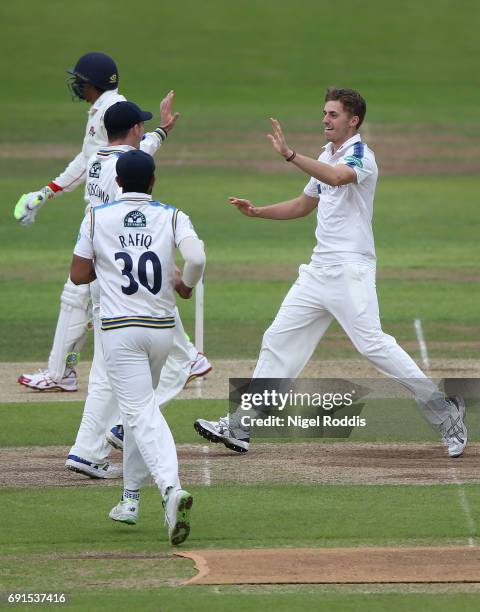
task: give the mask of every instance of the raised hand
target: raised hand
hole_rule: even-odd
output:
[[[252,204],[249,200],[233,197],[229,197],[229,202],[237,208],[240,212],[246,216],[253,217],[258,216],[259,212],[259,209],[252,205]]]
[[[180,116],[180,112],[173,112],[172,108],[175,94],[173,90],[171,90],[160,103],[160,126],[167,132],[171,131],[175,125],[176,121]]]
[[[267,136],[275,150],[281,155],[286,158],[290,157],[294,151],[288,146],[280,124],[278,120],[271,118],[271,121],[273,134],[268,134]]]

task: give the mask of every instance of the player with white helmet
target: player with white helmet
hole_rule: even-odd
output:
[[[278,121],[272,119],[273,133],[269,137],[274,149],[289,162],[311,177],[302,193],[293,199],[263,207],[256,207],[248,199],[230,198],[230,202],[247,217],[280,220],[299,218],[317,210],[316,244],[309,264],[300,266],[298,279],[287,294],[273,323],[265,333],[253,378],[297,378],[334,318],[339,322],[359,352],[384,374],[396,379],[413,393],[426,419],[441,435],[452,458],[463,454],[467,441],[467,432],[464,421],[465,407],[462,397],[446,398],[392,337],[382,332],[375,283],[376,260],[372,227],[373,203],[378,173],[374,154],[362,140],[358,131],[366,112],[366,102],[355,90],[330,88],[326,93],[323,123],[327,144],[317,160],[298,154],[288,146]],[[216,423],[199,419],[193,425],[199,434],[214,442],[222,442],[229,448],[238,452],[247,452],[250,434],[225,416]]]
[[[15,208],[14,215],[23,227],[33,224],[40,209],[46,202],[74,189],[85,182],[87,162],[98,149],[107,144],[107,136],[104,124],[104,113],[113,104],[126,99],[118,92],[119,74],[114,60],[104,53],[92,52],[83,55],[69,72],[68,84],[74,98],[88,102],[90,106],[82,150],[59,176],[39,190],[22,195]],[[61,295],[61,306],[53,343],[47,368],[33,374],[22,374],[18,379],[19,383],[37,391],[77,391],[77,377],[75,368],[85,341],[90,319],[89,308],[90,295],[88,286],[75,286],[68,278]],[[169,132],[174,126],[179,114],[172,112],[174,93],[170,92],[162,101],[160,107],[160,126],[152,133],[152,137],[141,142],[141,149],[153,155],[166,139]],[[212,368],[207,360],[191,344],[190,348],[192,376],[202,376]]]
[[[89,378],[88,394],[80,427],[74,444],[70,450],[66,463],[67,469],[95,478],[113,478],[119,476],[119,470],[107,460],[113,446],[123,448],[123,426],[119,425],[119,411],[106,370],[100,331],[99,298],[98,283],[92,282],[90,286],[93,306],[94,340],[94,355]],[[114,104],[107,109],[104,119],[109,145],[101,148],[89,161],[87,168],[86,193],[90,194],[87,210],[117,201],[123,194],[116,180],[117,175],[116,166],[118,159],[127,152],[138,149],[141,143],[154,137],[154,133],[144,133],[144,122],[153,118],[151,113],[143,111],[133,102],[122,101]],[[190,344],[186,338],[178,311],[175,307],[175,324],[172,347],[163,369],[157,391],[157,404],[161,407],[175,397],[183,388],[191,372]],[[107,431],[108,441],[105,436]]]
[[[141,487],[152,477],[162,496],[170,544],[179,544],[187,538],[190,530],[189,515],[193,500],[189,493],[181,489],[178,473],[178,463],[174,441],[167,423],[158,408],[155,392],[163,365],[171,348],[176,317],[175,310],[174,285],[182,297],[188,298],[203,273],[205,262],[203,244],[198,238],[188,217],[176,208],[151,200],[155,165],[152,157],[134,148],[120,156],[116,164],[119,185],[124,189],[121,198],[115,202],[92,208],[83,221],[74,253],[70,274],[73,283],[89,283],[97,276],[100,292],[100,311],[102,344],[109,378],[118,401],[125,427],[124,468],[124,488],[121,500],[110,512],[111,519],[129,524],[137,523]],[[182,279],[175,283],[174,248],[179,249],[185,261]]]

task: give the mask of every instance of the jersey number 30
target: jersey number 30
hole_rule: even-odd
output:
[[[158,257],[154,252],[146,251],[139,257],[138,264],[138,283],[132,273],[133,269],[133,261],[131,256],[125,252],[119,252],[115,253],[115,261],[121,259],[124,263],[124,267],[122,271],[122,275],[126,276],[129,281],[129,285],[121,287],[123,293],[127,295],[131,295],[137,292],[139,288],[139,283],[154,295],[160,291],[162,284],[162,272],[161,263]],[[147,262],[151,262],[153,273],[153,284],[150,284],[147,274]]]

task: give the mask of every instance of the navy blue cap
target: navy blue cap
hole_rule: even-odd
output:
[[[148,186],[155,172],[155,163],[152,156],[138,149],[135,149],[122,154],[119,158],[116,164],[116,168],[117,176],[122,179],[122,183],[126,185],[133,191],[144,191],[140,189],[134,186],[136,185],[143,186],[144,190]]]
[[[104,124],[108,134],[115,134],[129,129],[139,123],[146,121],[151,120],[153,116],[150,112],[141,110],[137,105],[129,101],[122,101],[114,104],[107,109],[104,116]]]
[[[82,56],[77,62],[74,68],[67,70],[69,74],[82,80],[90,83],[103,90],[112,90],[118,87],[119,78],[117,66],[111,57],[101,52],[91,52]]]

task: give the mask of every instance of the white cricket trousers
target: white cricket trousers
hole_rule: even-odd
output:
[[[375,281],[375,269],[365,264],[353,263],[319,267],[309,264],[300,266],[298,278],[287,294],[272,324],[265,333],[253,378],[297,378],[334,318],[338,321],[358,351],[383,373],[397,380],[412,392],[426,419],[433,425],[438,425],[446,420],[450,413],[449,403],[433,382],[424,374],[409,355],[399,346],[394,338],[384,333],[381,327]]]
[[[112,449],[111,445],[106,442],[105,434],[114,426],[120,423],[119,411],[106,370],[102,341],[101,322],[99,316],[99,297],[98,284],[96,280],[90,285],[93,304],[94,344],[94,354],[88,382],[88,391],[81,423],[74,444],[68,453],[95,463],[104,463]],[[174,341],[166,363],[162,370],[160,382],[156,391],[157,399],[157,406],[162,407],[177,395],[183,388],[189,376],[192,362],[196,356],[197,352],[194,346],[187,341],[182,323],[177,309],[175,309],[176,325],[173,332]]]
[[[166,360],[173,343],[173,328],[157,329],[138,327],[125,328],[101,331],[106,366],[109,378],[116,397],[124,425],[123,477],[125,489],[137,490],[148,481],[150,475],[163,495],[169,486],[179,487],[177,454],[172,434],[163,414],[159,411],[155,393],[155,389],[159,382],[161,370]]]

